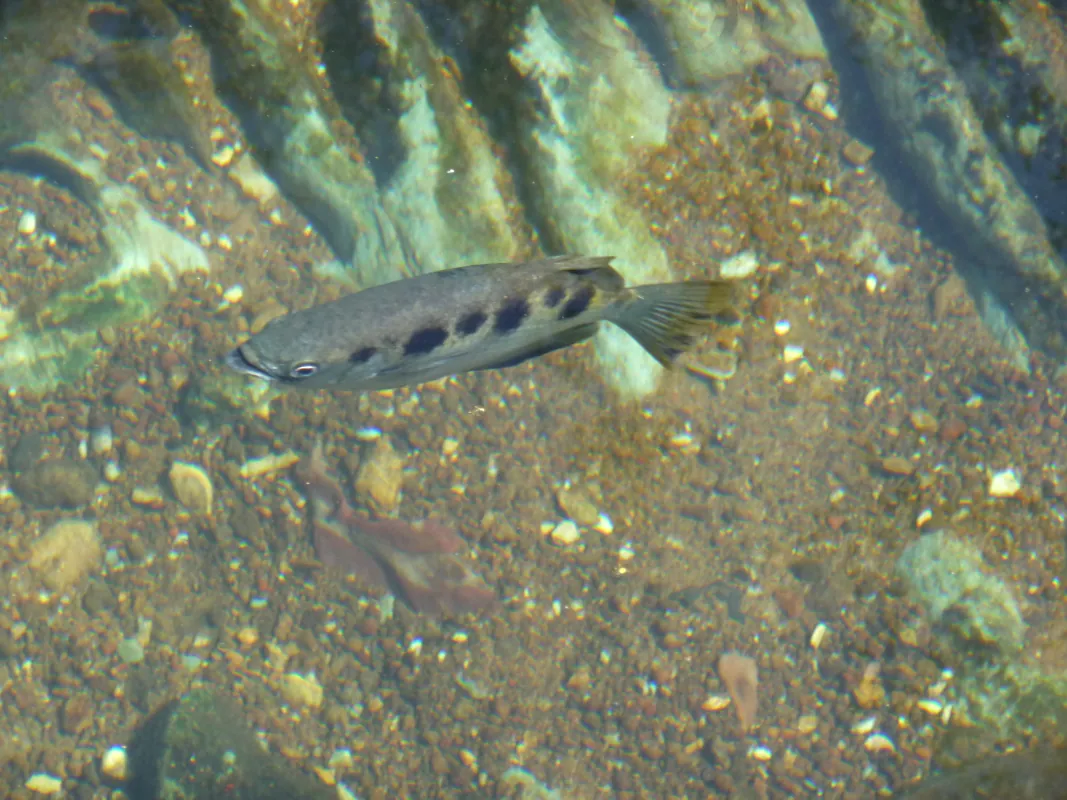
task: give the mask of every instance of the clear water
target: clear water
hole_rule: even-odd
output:
[[[3,4],[0,229],[7,243],[0,281],[0,383],[8,389],[1,424],[0,782],[5,797],[246,797],[1062,797],[1067,613],[1062,585],[1065,558],[1063,190],[1067,27],[1061,11],[1033,0],[948,5],[917,0],[530,2],[52,0]],[[370,287],[466,264],[525,261],[556,254],[607,256],[629,285],[725,279],[734,309],[709,322],[668,371],[618,328],[529,362],[386,391],[302,390],[231,370],[225,356],[275,319]],[[442,300],[410,332],[457,325],[461,312]],[[364,323],[368,336],[393,324],[385,308]]]

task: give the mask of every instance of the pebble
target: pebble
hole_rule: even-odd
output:
[[[562,546],[567,546],[575,544],[580,538],[580,532],[574,521],[568,519],[561,522],[554,526],[549,536],[555,544]]]
[[[26,788],[38,794],[51,795],[59,793],[62,788],[62,781],[58,778],[46,773],[34,773],[25,783]]]
[[[15,491],[22,499],[40,508],[78,508],[89,504],[96,498],[96,487],[99,477],[95,468],[86,462],[65,458],[49,458],[34,464],[30,469],[16,477],[14,484]]]
[[[197,464],[188,462],[176,461],[172,464],[169,474],[169,479],[173,492],[181,504],[194,513],[204,516],[208,516],[212,513],[213,501],[213,486],[205,469]]]
[[[240,469],[241,476],[245,478],[256,477],[289,468],[299,462],[300,456],[291,450],[281,453],[273,453],[262,457],[250,459],[244,462]]]
[[[561,488],[557,493],[557,499],[561,508],[570,519],[583,526],[590,527],[597,525],[600,519],[599,511],[581,488]]]
[[[846,160],[854,166],[862,166],[869,162],[873,156],[874,152],[873,148],[857,140],[853,139],[848,142],[843,149],[843,155]]]
[[[117,647],[116,651],[120,659],[127,664],[137,664],[142,662],[145,656],[144,647],[138,639],[134,638],[128,638],[121,641]]]
[[[379,509],[389,511],[393,510],[398,506],[404,477],[403,471],[405,462],[404,458],[395,451],[388,436],[384,436],[375,442],[370,454],[361,464],[355,483],[357,493],[370,498]]]
[[[152,508],[162,508],[165,504],[165,499],[159,489],[155,487],[143,487],[139,486],[132,489],[131,494],[131,502],[136,505]]]
[[[1015,497],[1022,487],[1017,475],[1013,469],[1008,469],[993,474],[990,478],[989,489],[989,496],[996,498],[1008,498]]]
[[[109,748],[102,757],[101,762],[101,772],[109,778],[115,781],[124,782],[128,776],[128,759],[125,747],[116,745]]]
[[[89,432],[89,445],[90,451],[94,456],[105,457],[111,452],[114,442],[113,433],[110,425],[105,423],[93,427]]]
[[[875,733],[866,739],[864,743],[865,749],[871,752],[895,752],[896,750],[894,743],[888,737],[881,733]]]
[[[37,230],[37,219],[36,215],[33,211],[27,210],[22,213],[17,224],[17,229],[20,234],[26,236],[32,235]]]
[[[756,254],[751,250],[746,250],[738,253],[720,264],[720,278],[727,280],[739,280],[749,277],[758,270],[759,264]]]
[[[321,707],[324,695],[323,688],[312,672],[306,676],[293,672],[283,676],[281,684],[281,693],[285,701],[291,705],[298,705],[313,709]]]
[[[46,533],[34,541],[31,547],[29,565],[32,570],[38,573],[45,585],[54,591],[66,591],[86,576],[99,568],[103,554],[102,544],[95,525],[83,520],[61,520],[52,525]]]
[[[906,458],[899,456],[890,456],[883,459],[881,463],[882,469],[886,472],[894,475],[907,476],[911,475],[914,470],[914,465]]]
[[[934,415],[922,408],[916,408],[910,414],[910,420],[912,425],[917,432],[926,434],[936,432],[939,428],[938,421]]]

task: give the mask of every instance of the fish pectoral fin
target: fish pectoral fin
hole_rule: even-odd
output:
[[[531,343],[520,349],[512,351],[496,361],[477,367],[478,370],[485,370],[498,369],[516,366],[527,361],[567,347],[576,344],[589,338],[597,332],[599,324],[595,322],[566,329],[554,335],[548,339],[541,339]]]

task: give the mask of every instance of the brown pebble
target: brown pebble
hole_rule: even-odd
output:
[[[112,399],[115,405],[122,407],[139,407],[142,403],[144,394],[135,380],[131,380],[125,382],[112,392]]]
[[[954,441],[964,434],[967,429],[967,425],[964,421],[957,417],[949,417],[940,427],[939,435],[942,440],[948,442]]]
[[[77,694],[67,700],[63,708],[61,723],[64,732],[71,735],[77,735],[89,728],[92,722],[94,710],[93,705],[88,696],[84,694]]]
[[[882,469],[886,472],[895,475],[906,476],[911,475],[914,470],[914,465],[906,458],[899,456],[890,456],[883,459],[881,463]]]
[[[755,723],[758,712],[757,686],[758,682],[758,667],[753,658],[734,652],[721,655],[718,664],[718,673],[733,702],[743,729],[749,730]]]
[[[802,595],[789,589],[784,588],[780,588],[774,591],[773,595],[778,605],[788,618],[794,619],[800,616],[804,610],[804,601]]]
[[[857,140],[853,139],[848,142],[843,149],[843,157],[850,163],[855,166],[864,166],[872,157],[875,151],[871,147]]]

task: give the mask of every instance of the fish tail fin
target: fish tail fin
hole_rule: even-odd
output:
[[[698,329],[717,315],[731,308],[731,286],[725,281],[692,281],[634,287],[628,300],[620,304],[607,319],[623,329],[665,367],[671,366],[678,355],[689,347]]]

